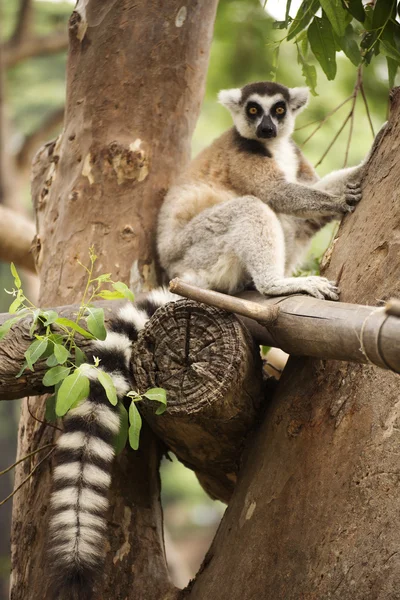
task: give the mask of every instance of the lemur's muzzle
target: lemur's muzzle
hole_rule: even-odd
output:
[[[265,115],[262,119],[256,130],[257,137],[265,139],[270,138],[276,137],[277,133],[277,129],[269,115]]]

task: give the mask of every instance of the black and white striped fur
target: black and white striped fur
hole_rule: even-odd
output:
[[[131,388],[130,358],[132,343],[136,341],[138,333],[158,308],[179,298],[165,289],[158,289],[151,292],[138,303],[125,305],[109,324],[106,340],[95,342],[88,357],[88,375],[91,380],[89,397],[76,408],[71,410],[64,419],[64,431],[58,441],[56,452],[56,463],[51,501],[52,512],[50,526],[50,559],[53,568],[52,593],[54,600],[88,600],[92,598],[92,592],[96,577],[102,568],[107,524],[105,516],[108,506],[108,493],[111,483],[111,471],[115,452],[113,443],[120,426],[119,409],[110,404],[103,388],[90,373],[93,356],[100,359],[100,368],[109,373],[113,380],[120,401]]]

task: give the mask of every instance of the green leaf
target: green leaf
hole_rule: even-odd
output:
[[[33,366],[42,355],[43,355],[47,348],[48,343],[48,339],[44,337],[45,338],[40,338],[33,342],[24,353],[25,358],[30,369],[33,370]]]
[[[108,274],[103,274],[97,277],[93,280],[91,281],[97,281],[101,283],[110,282],[111,280],[111,273],[106,273]]]
[[[48,370],[45,374],[42,381],[45,386],[52,386],[60,382],[68,376],[71,370],[72,369],[64,366],[58,365]]]
[[[43,324],[44,326],[48,326],[56,322],[57,318],[58,318],[58,314],[57,312],[52,310],[47,310],[49,311],[42,311],[40,314],[40,318],[44,318]]]
[[[137,450],[139,446],[140,433],[142,425],[142,421],[141,416],[136,406],[134,401],[132,401],[129,408],[129,419],[130,425],[128,433],[129,437],[129,442],[132,449]]]
[[[89,314],[86,319],[88,329],[97,339],[102,340],[106,339],[107,334],[104,323],[104,309],[100,308],[87,307],[87,311]]]
[[[334,32],[340,37],[344,36],[348,21],[347,17],[348,13],[343,7],[341,0],[320,0],[320,4],[333,28]]]
[[[70,354],[66,347],[60,344],[55,344],[54,347],[54,354],[57,359],[59,364],[63,364],[70,356]]]
[[[355,66],[358,66],[361,62],[361,52],[359,47],[356,41],[352,36],[354,30],[350,24],[346,30],[346,34],[341,37],[335,35],[335,39],[340,48]]]
[[[398,49],[396,47],[386,40],[381,39],[380,42],[380,46],[382,54],[383,54],[388,58],[389,58],[398,63],[400,62],[400,53]]]
[[[316,86],[317,82],[317,74],[316,70],[314,66],[307,63],[304,58],[297,46],[298,54],[298,62],[302,68],[302,73],[304,78],[307,85],[310,89],[312,95],[317,96]]]
[[[57,416],[55,411],[56,401],[56,396],[57,395],[53,394],[46,399],[45,420],[51,423],[55,423],[57,420]]]
[[[118,433],[116,436],[114,444],[116,455],[120,454],[125,447],[128,437],[128,431],[129,427],[128,420],[128,413],[123,404],[119,402],[118,407],[120,411],[120,428]]]
[[[15,285],[18,289],[21,288],[21,280],[19,276],[16,268],[13,262],[11,262],[10,268],[13,276]]]
[[[336,58],[335,41],[331,24],[326,18],[315,17],[308,29],[308,37],[312,51],[320,64],[328,80],[333,80],[335,77],[337,68],[336,65]]]
[[[121,299],[125,297],[124,294],[121,293],[117,291],[106,290],[102,290],[95,296],[102,298],[106,300],[110,300]]]
[[[49,367],[53,367],[59,364],[59,362],[53,352],[47,359],[46,361],[46,365]]]
[[[23,303],[25,297],[21,289],[19,289],[17,295],[15,299],[11,304],[8,312],[11,314],[15,314]]]
[[[19,378],[27,367],[28,367],[28,364],[26,360],[25,359],[19,371],[15,376],[15,378]]]
[[[40,314],[40,309],[35,309],[32,314],[32,321],[31,326],[29,332],[30,336],[33,337],[35,330],[37,326],[37,322]]]
[[[377,29],[382,28],[389,20],[393,11],[395,17],[396,0],[376,0],[373,11],[372,20],[372,28]]]
[[[4,322],[0,327],[0,340],[3,339],[13,325],[26,315],[19,315],[17,316],[9,319]]]
[[[122,296],[133,302],[134,300],[134,295],[133,293],[125,283],[121,282],[113,282],[112,287],[117,291],[124,295]]]
[[[314,15],[320,7],[319,0],[303,0],[303,1],[289,29],[287,39],[289,41],[292,39],[304,29],[305,29],[311,20]]]
[[[101,369],[97,369],[97,373],[99,381],[103,387],[106,393],[107,398],[112,405],[116,406],[118,401],[116,390],[114,383],[110,375],[106,372]]]
[[[84,337],[88,339],[93,339],[96,337],[81,327],[76,323],[66,318],[60,317],[56,319],[55,323],[71,329],[75,331]]]
[[[365,18],[365,13],[364,8],[362,2],[362,0],[349,0],[346,2],[346,6],[351,15],[360,22],[364,22]]]
[[[56,413],[58,417],[64,416],[73,405],[84,399],[89,395],[90,387],[89,379],[77,369],[73,373],[67,376],[63,381],[58,391],[56,405]]]
[[[87,360],[86,356],[80,348],[76,346],[75,349],[75,363],[78,368],[81,364],[83,364],[88,361]]]
[[[386,58],[388,70],[388,75],[389,87],[390,89],[394,87],[396,74],[397,74],[398,66],[399,66],[398,62],[394,60],[394,59],[387,56]]]
[[[166,411],[167,405],[167,401],[166,390],[162,388],[152,388],[142,395],[142,396],[152,401],[158,402],[161,406],[157,409],[156,414],[159,415]]]

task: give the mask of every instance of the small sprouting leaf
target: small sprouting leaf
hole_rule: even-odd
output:
[[[145,392],[142,396],[152,401],[158,402],[161,406],[157,409],[156,414],[159,415],[166,411],[167,405],[167,401],[166,390],[162,388],[152,388]]]
[[[75,363],[78,368],[79,366],[87,361],[86,355],[84,353],[80,348],[76,346],[75,349]]]
[[[96,296],[106,300],[124,299],[122,298],[126,297],[121,292],[108,290],[103,290],[96,294]]]
[[[69,358],[70,354],[68,350],[63,345],[59,344],[54,344],[54,354],[59,364],[63,364]]]
[[[139,446],[140,433],[142,425],[142,421],[141,416],[136,406],[134,401],[132,401],[129,408],[129,419],[130,425],[128,433],[129,437],[129,442],[132,449],[137,450]]]
[[[107,334],[104,323],[104,309],[100,308],[87,307],[87,311],[89,314],[86,319],[88,329],[97,339],[102,340],[106,339]]]
[[[42,337],[44,338],[39,338],[32,343],[24,353],[25,358],[30,369],[33,370],[33,366],[42,355],[43,355],[47,348],[48,342],[48,338]]]
[[[4,337],[8,332],[12,326],[14,324],[27,315],[23,314],[25,315],[19,315],[15,317],[9,319],[3,323],[0,327],[0,340],[4,338]]]
[[[98,379],[105,391],[107,397],[109,401],[112,405],[116,406],[118,401],[116,390],[114,383],[110,375],[106,372],[100,369],[97,370]]]
[[[108,274],[103,274],[99,276],[93,280],[91,281],[97,281],[101,283],[111,282],[111,273],[106,273]]]
[[[89,379],[78,369],[64,379],[58,391],[56,405],[56,413],[58,417],[63,417],[74,404],[78,403],[89,395],[90,386]]]
[[[118,407],[120,411],[120,426],[118,434],[116,436],[114,444],[116,455],[120,454],[125,447],[128,437],[128,431],[129,427],[128,418],[128,413],[123,404],[119,402]]]
[[[14,282],[16,286],[18,289],[21,288],[21,280],[19,276],[16,268],[13,262],[12,261],[10,266],[11,272],[14,278]]]
[[[51,423],[55,423],[57,420],[57,416],[55,410],[56,400],[56,396],[57,395],[53,394],[47,398],[46,401],[45,416],[45,420]]]
[[[68,376],[71,370],[71,368],[59,365],[48,370],[45,374],[42,381],[45,386],[53,386],[60,382]]]
[[[133,302],[134,300],[134,295],[133,293],[125,283],[121,282],[115,282],[111,285],[116,291],[120,292],[123,296],[124,297]]]
[[[64,326],[64,327],[72,329],[84,337],[88,339],[94,339],[95,336],[94,336],[90,333],[81,327],[76,323],[66,318],[60,317],[56,319],[55,323]]]
[[[142,399],[141,395],[137,392],[133,390],[130,390],[126,395],[127,397],[132,398],[136,401],[138,401]]]
[[[8,312],[11,314],[15,314],[23,303],[25,298],[25,297],[21,289],[19,289],[17,295],[15,299],[11,304]]]
[[[331,24],[327,18],[314,17],[312,22],[308,29],[308,37],[312,51],[320,64],[329,81],[335,78],[337,66],[336,65],[336,50],[335,41]]]
[[[44,319],[43,324],[44,326],[48,326],[56,322],[57,318],[58,318],[58,314],[57,312],[52,310],[47,310],[49,311],[41,311],[40,316],[41,319]]]
[[[320,4],[318,0],[303,0],[293,21],[292,22],[288,32],[287,40],[289,41],[292,39],[304,29],[305,29],[311,20],[314,15],[320,7]]]

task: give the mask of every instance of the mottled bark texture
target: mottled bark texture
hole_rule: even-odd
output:
[[[279,384],[279,388],[257,437],[251,445],[230,505],[199,575],[187,595],[192,600],[215,598],[219,600],[258,600],[262,598],[277,600],[398,600],[400,587],[400,498],[399,491],[400,376],[375,367],[309,359],[291,359]],[[325,275],[339,282],[343,301],[375,305],[380,300],[400,295],[400,256],[399,249],[400,204],[398,200],[400,181],[400,92],[398,88],[394,94],[389,128],[371,162],[363,185],[364,195],[354,214],[347,217],[341,227]]]
[[[64,130],[55,143],[47,145],[36,157],[33,170],[33,196],[38,231],[35,247],[36,264],[41,280],[40,306],[69,304],[80,300],[85,273],[76,263],[76,258],[87,264],[89,245],[94,244],[98,257],[96,273],[111,272],[114,280],[124,280],[137,290],[151,287],[157,280],[154,253],[154,231],[156,214],[166,188],[189,158],[189,146],[202,98],[217,0],[190,2],[186,7],[176,0],[80,0],[72,15],[69,26],[70,48],[67,72],[67,98]],[[141,600],[168,598],[174,592],[168,578],[163,549],[158,474],[159,450],[152,433],[148,432],[139,453],[131,460],[131,453],[122,455],[115,468],[110,513],[109,544],[102,588],[97,597],[103,600],[118,598]],[[11,598],[15,600],[44,600],[48,597],[45,553],[51,466],[49,461],[41,466],[34,477],[14,499],[13,562]],[[21,417],[19,447],[20,456],[53,440],[53,432],[28,416],[25,404]],[[35,456],[17,470],[16,485],[39,460]]]

